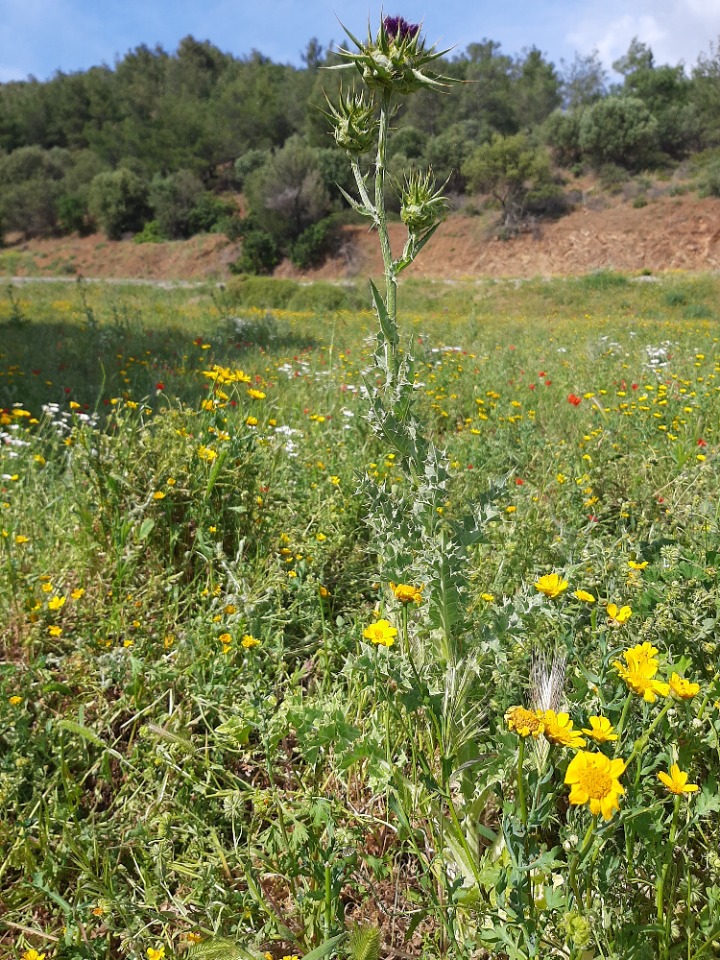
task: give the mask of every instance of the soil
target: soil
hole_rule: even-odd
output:
[[[512,277],[561,276],[607,269],[658,272],[673,270],[704,272],[720,270],[720,198],[699,199],[693,193],[674,197],[666,194],[637,209],[623,197],[596,196],[590,188],[573,211],[559,220],[535,224],[532,229],[509,240],[499,240],[493,227],[493,214],[450,216],[405,276],[453,280]],[[223,280],[231,276],[230,265],[239,255],[240,246],[219,235],[199,236],[186,241],[136,245],[131,239],[112,242],[98,235],[86,237],[75,236],[13,243],[2,258],[6,270],[17,275],[54,275],[162,280]],[[346,226],[343,232],[339,253],[320,268],[303,273],[286,261],[276,269],[276,275],[301,279],[339,280],[383,272],[376,237],[364,226]],[[406,235],[402,223],[392,223],[390,228],[393,251],[400,252]],[[19,255],[8,257],[10,250]]]

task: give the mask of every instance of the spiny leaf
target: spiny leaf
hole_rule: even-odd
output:
[[[186,955],[193,960],[258,960],[257,956],[234,942],[224,938],[216,937],[200,943],[191,945]]]
[[[399,337],[396,323],[389,314],[378,290],[374,283],[370,281],[371,290],[381,329],[383,334],[389,343],[397,347],[399,341]]]
[[[374,926],[365,926],[357,925],[351,930],[349,936],[349,948],[350,960],[379,960],[380,954],[380,930]]]

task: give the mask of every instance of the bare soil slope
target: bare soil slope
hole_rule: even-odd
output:
[[[431,244],[408,273],[416,277],[444,279],[470,279],[569,275],[601,269],[660,272],[669,270],[720,271],[720,198],[699,199],[690,194],[676,197],[663,196],[638,210],[623,200],[582,206],[558,221],[540,224],[537,228],[508,242],[494,238],[487,218],[453,215],[442,225]],[[17,274],[78,274],[89,277],[168,279],[223,279],[230,276],[229,265],[238,257],[240,247],[219,236],[198,237],[182,242],[138,245],[131,240],[110,242],[99,236],[37,240],[12,246],[2,259],[5,271]],[[341,253],[318,269],[303,274],[286,261],[276,270],[277,276],[334,280],[380,273],[382,268],[376,238],[363,226],[345,227]],[[405,232],[402,223],[390,225],[394,249],[401,250]]]

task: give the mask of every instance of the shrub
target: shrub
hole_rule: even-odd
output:
[[[223,234],[229,241],[234,242],[240,240],[246,232],[244,226],[242,218],[236,214],[224,216],[217,221],[212,229],[212,232]]]
[[[142,230],[133,237],[134,242],[139,244],[148,243],[157,243],[162,242],[167,239],[162,230],[157,219],[146,222]]]
[[[202,191],[190,213],[189,222],[189,227],[192,235],[199,233],[219,232],[219,225],[232,218],[237,211],[235,204],[208,191]]]
[[[269,309],[286,309],[292,297],[299,288],[299,283],[289,280],[244,275],[236,277],[227,284],[227,297],[231,304],[239,306],[254,306]]]
[[[120,239],[124,232],[136,232],[142,229],[150,211],[148,204],[148,185],[139,175],[126,168],[121,168],[114,171],[99,173],[90,184],[89,211],[110,240]]]
[[[342,287],[328,283],[317,282],[305,285],[299,285],[288,303],[288,310],[305,311],[335,312],[352,308],[357,306],[356,298],[352,298],[351,292]],[[365,306],[364,300],[360,305]]]
[[[57,200],[56,209],[58,225],[63,232],[70,233],[74,232],[83,233],[87,231],[87,200],[78,194],[63,194]]]
[[[580,124],[583,112],[580,108],[569,112],[556,110],[549,116],[544,125],[545,141],[550,148],[555,162],[561,166],[569,168],[576,164],[580,161],[582,154],[579,141],[580,135]]]
[[[292,263],[300,269],[308,269],[322,263],[330,252],[337,238],[338,232],[337,218],[331,216],[311,225],[289,246],[289,255]]]
[[[613,163],[607,163],[602,166],[599,171],[599,181],[602,188],[607,191],[613,193],[619,192],[623,185],[628,181],[629,177],[627,170]]]
[[[629,169],[640,169],[651,163],[656,156],[658,143],[658,123],[643,101],[637,98],[612,96],[595,103],[583,113],[579,129],[579,144],[585,158],[598,168],[610,163]]]
[[[698,183],[700,197],[720,197],[720,159],[714,161],[707,165]]]
[[[583,289],[602,291],[625,287],[630,283],[627,277],[622,274],[607,270],[599,270],[579,278],[577,282]]]
[[[235,263],[231,265],[231,272],[243,274],[270,274],[274,268],[281,261],[281,254],[278,245],[272,235],[263,230],[254,229],[246,232],[243,237],[241,255]]]
[[[228,217],[235,209],[233,205],[206,191],[201,180],[189,170],[180,170],[166,177],[154,177],[150,187],[150,202],[162,234],[169,239],[183,239],[202,232],[209,232],[224,218]]]

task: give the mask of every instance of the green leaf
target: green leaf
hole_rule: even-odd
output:
[[[210,939],[201,943],[192,945],[188,948],[187,956],[193,960],[258,960],[258,956],[250,952],[234,942],[220,937]]]
[[[341,933],[329,939],[309,953],[304,956],[303,960],[323,960],[323,958],[334,952],[336,947],[346,938],[347,934]]]
[[[67,719],[61,719],[57,724],[58,728],[73,733],[103,750],[108,748],[102,739],[91,729],[77,722]]]
[[[137,539],[140,541],[145,541],[155,527],[155,520],[151,518],[147,518],[143,520],[137,533]]]
[[[387,341],[394,346],[397,346],[399,342],[399,336],[396,323],[390,316],[379,292],[371,279],[370,285],[374,303],[382,333]]]
[[[381,940],[379,927],[366,925],[357,925],[352,928],[349,935],[349,950],[350,960],[380,960],[380,946]]]

